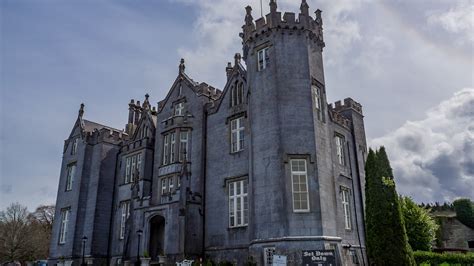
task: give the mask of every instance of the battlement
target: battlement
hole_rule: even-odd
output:
[[[281,12],[277,12],[277,7],[276,0],[270,0],[270,13],[265,16],[258,19],[254,22],[253,18],[251,14],[252,8],[249,6],[246,7],[246,12],[245,23],[242,27],[243,31],[240,35],[245,43],[254,39],[268,32],[275,30],[306,31],[310,33],[309,37],[317,43],[322,48],[325,46],[323,38],[321,11],[319,9],[315,11],[316,16],[314,19],[309,14],[309,7],[305,0],[302,0],[300,8],[301,11],[296,18],[296,13],[290,12],[285,12],[281,17]]]
[[[334,111],[339,112],[351,109],[362,115],[363,115],[362,109],[362,105],[351,98],[345,98],[343,103],[340,102],[342,101],[337,101],[336,100],[334,108],[332,104],[329,104],[329,108]]]

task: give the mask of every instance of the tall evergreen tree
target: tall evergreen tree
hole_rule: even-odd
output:
[[[366,213],[367,251],[370,263],[376,265],[415,265],[413,255],[409,245],[403,221],[401,209],[393,178],[393,173],[385,150],[382,146],[375,154],[371,149],[369,152],[366,164]]]

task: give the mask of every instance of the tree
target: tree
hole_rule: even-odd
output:
[[[474,203],[470,200],[466,198],[462,199],[459,199],[454,201],[453,203],[456,214],[458,220],[467,226],[474,229]]]
[[[17,203],[12,203],[6,210],[0,212],[0,261],[24,261],[30,259],[31,244],[29,240],[30,227],[29,226],[27,208]]]
[[[438,225],[433,218],[429,215],[429,211],[417,205],[411,198],[407,197],[400,197],[400,201],[405,225],[406,230],[409,243],[413,250],[430,251],[432,246],[432,242],[436,239],[436,232],[439,226]]]
[[[382,146],[377,152],[370,150],[368,156],[366,164],[366,211],[367,253],[371,264],[378,265],[415,265],[412,250],[408,243],[408,240],[403,221],[400,205],[393,178],[393,173],[385,150]]]
[[[43,259],[48,257],[49,253],[49,246],[52,230],[52,223],[53,225],[55,206],[53,205],[40,205],[35,211],[29,215],[29,223],[31,235],[30,242],[31,240],[31,254],[34,259]]]

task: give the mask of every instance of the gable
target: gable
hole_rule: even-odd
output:
[[[236,86],[236,84],[241,83],[243,84],[244,96],[243,96],[245,101],[246,97],[246,94],[247,96],[248,90],[246,80],[246,72],[240,64],[238,64],[233,70],[231,75],[228,79],[221,96],[220,97],[217,101],[216,105],[212,111],[209,113],[214,113],[218,111],[221,107],[221,106],[228,107],[230,106],[231,96],[231,92],[232,88]]]

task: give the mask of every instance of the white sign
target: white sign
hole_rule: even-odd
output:
[[[279,255],[273,255],[273,264],[271,265],[276,266],[287,266],[287,256]]]

